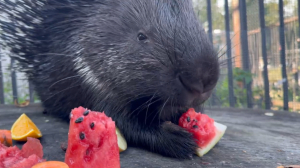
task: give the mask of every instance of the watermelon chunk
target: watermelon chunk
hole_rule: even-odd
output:
[[[203,156],[213,148],[220,140],[223,136],[227,128],[228,127],[224,125],[216,122],[211,118],[208,115],[195,112],[194,108],[190,108],[187,112],[182,115],[179,120],[179,125],[187,130],[192,133],[199,147],[196,152],[198,156],[202,157]]]
[[[43,147],[38,139],[29,137],[27,137],[27,141],[22,147],[22,153],[23,157],[27,158],[28,157],[34,154],[40,158],[43,158]]]
[[[2,162],[4,166],[4,168],[8,168],[17,163],[21,161],[23,158],[21,154],[21,152],[15,145],[14,147],[8,148],[4,156],[2,156],[2,158],[0,162]]]
[[[80,106],[81,107],[76,108],[71,111],[70,120],[69,132],[68,137],[68,145],[67,150],[65,156],[65,163],[67,163],[70,168],[89,168],[93,167],[102,168],[120,168],[119,148],[118,146],[117,139],[115,122],[111,118],[106,116],[104,112],[98,112],[87,109]]]
[[[31,155],[27,158],[24,158],[18,162],[14,164],[11,164],[13,165],[9,168],[30,168],[36,164],[44,161],[37,156],[38,155],[33,154]]]
[[[43,151],[41,147],[40,141],[34,138],[28,138],[26,143],[23,146],[22,150],[21,150],[16,146],[6,147],[5,145],[1,144],[0,145],[0,168],[30,168],[34,165],[41,162],[45,161],[43,158],[38,156],[43,156]]]

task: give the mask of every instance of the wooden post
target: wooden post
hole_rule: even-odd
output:
[[[241,46],[240,35],[240,22],[239,5],[239,0],[232,0],[232,6],[233,12],[232,16],[233,26],[234,35],[233,40],[233,46],[232,46],[234,49],[234,66],[237,67],[242,68]]]
[[[241,36],[240,29],[240,22],[239,5],[239,0],[232,0],[232,7],[233,11],[232,16],[233,27],[234,37],[232,38],[233,44],[232,46],[234,50],[233,58],[234,57],[233,61],[234,59],[233,67],[242,68],[242,60],[241,47],[240,34]],[[238,86],[242,88],[243,87],[243,83],[242,82],[238,82]]]

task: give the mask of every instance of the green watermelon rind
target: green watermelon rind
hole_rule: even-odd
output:
[[[118,142],[119,152],[122,152],[126,150],[127,148],[127,142],[123,135],[121,131],[116,127],[117,140]]]
[[[200,148],[197,149],[196,154],[200,157],[202,157],[210,151],[221,139],[225,133],[227,128],[227,126],[222,124],[215,121],[214,120],[214,125],[216,128],[216,134],[214,138],[209,142],[209,144],[204,147]]]

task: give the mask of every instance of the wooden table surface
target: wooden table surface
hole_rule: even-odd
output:
[[[275,168],[280,165],[300,165],[300,114],[288,112],[273,112],[274,116],[264,115],[269,111],[257,110],[233,109],[211,109],[206,109],[205,113],[212,117],[218,122],[222,123],[228,126],[227,130],[224,136],[221,140],[208,154],[201,158],[194,156],[192,160],[181,161],[174,159],[161,156],[141,149],[129,147],[125,152],[121,153],[121,168],[200,168],[204,167],[211,168],[252,168],[256,167],[261,168]],[[26,113],[40,129],[44,136],[40,139],[44,149],[44,157],[48,160],[64,160],[64,153],[61,148],[61,142],[67,141],[68,123],[61,120],[42,113],[43,109],[39,104],[34,104],[24,108],[20,108],[6,105],[0,107],[0,129],[10,129],[15,120],[23,113]],[[21,147],[22,143],[14,142],[17,146]]]

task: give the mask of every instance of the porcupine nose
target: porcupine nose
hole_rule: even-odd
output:
[[[178,94],[178,99],[180,104],[184,106],[194,106],[199,105],[206,101],[211,95],[212,91],[215,87],[218,80],[219,74],[219,67],[218,60],[214,58],[214,57],[210,55],[206,55],[206,57],[203,56],[202,58],[205,58],[206,61],[202,61],[197,57],[194,62],[188,64],[184,64],[180,70],[177,76],[178,90],[179,90]]]
[[[210,97],[212,90],[215,87],[211,86],[205,86],[205,82],[204,80],[200,78],[192,79],[183,75],[179,75],[178,78],[178,80],[181,86],[180,98],[180,101],[182,105],[187,106],[191,106],[196,104],[198,105],[202,103]]]
[[[203,83],[199,80],[198,82],[192,81],[194,82],[190,81],[182,75],[179,75],[179,80],[184,88],[188,91],[192,93],[199,94],[201,94],[203,90]]]

